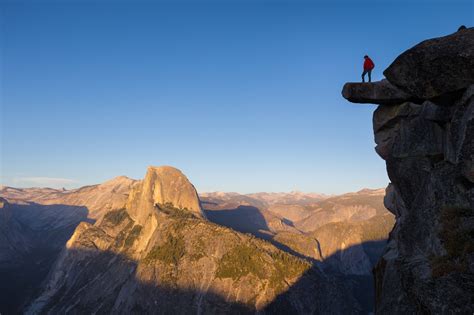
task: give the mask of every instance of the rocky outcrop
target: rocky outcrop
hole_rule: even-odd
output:
[[[354,103],[370,103],[388,105],[399,104],[399,103],[416,99],[415,97],[403,91],[384,79],[380,81],[371,83],[346,83],[343,88],[342,93],[343,97]]]
[[[87,209],[83,207],[76,207],[60,205],[42,205],[31,202],[21,202],[15,201],[11,203],[5,199],[0,197],[0,312],[7,314],[16,314],[21,312],[25,302],[32,298],[41,283],[45,278],[59,252],[71,235],[79,222],[87,219]]]
[[[441,105],[449,105],[456,99],[460,97],[460,93],[474,82],[474,28],[468,28],[447,36],[424,41],[403,53],[384,71],[385,79],[378,82],[368,83],[345,83],[342,92],[343,97],[354,103],[370,103],[382,105],[395,105],[410,101],[418,103],[423,100],[430,100]]]
[[[195,188],[181,171],[175,168],[167,166],[160,167],[149,167],[144,180],[134,186],[130,194],[126,207],[132,219],[140,224],[144,224],[149,216],[155,211],[157,205],[163,205],[170,204],[179,209],[185,209],[202,218],[206,218],[201,208],[200,202]]]
[[[391,181],[386,192],[385,205],[396,217],[396,222],[383,256],[374,270],[376,289],[376,312],[383,314],[411,314],[418,313],[449,314],[456,313],[471,314],[474,310],[474,184],[473,176],[474,138],[474,30],[470,28],[448,36],[423,42],[404,53],[385,71],[388,81],[421,100],[414,102],[403,102],[393,105],[381,105],[374,112],[373,123],[377,153],[386,161],[388,175]]]

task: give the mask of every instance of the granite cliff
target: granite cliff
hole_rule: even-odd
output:
[[[206,218],[202,211],[198,195],[194,187],[182,172],[175,168],[166,166],[160,167],[149,167],[144,180],[136,184],[130,192],[130,196],[127,202],[127,210],[133,220],[143,225],[147,219],[155,210],[155,205],[164,205],[168,203],[173,204],[176,208],[185,209],[202,218]]]
[[[396,216],[396,222],[383,255],[374,270],[376,290],[376,312],[382,314],[412,314],[416,313],[447,314],[457,313],[472,314],[474,310],[474,51],[474,28],[468,28],[447,36],[424,41],[403,53],[385,71],[386,80],[372,83],[347,83],[343,89],[342,95],[351,102],[379,104],[373,115],[373,125],[377,152],[386,162],[388,175],[391,181],[386,190],[385,205]]]

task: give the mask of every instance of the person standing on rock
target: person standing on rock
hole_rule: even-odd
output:
[[[365,54],[364,58],[364,62],[363,66],[364,70],[362,74],[362,82],[365,82],[365,75],[368,74],[368,82],[371,82],[371,73],[375,66],[373,62],[369,56]]]

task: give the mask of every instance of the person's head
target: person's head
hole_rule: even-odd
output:
[[[365,55],[364,58],[365,59],[369,58],[369,56],[367,55]]]
[[[464,30],[468,28],[464,25],[461,25],[458,29],[458,31]]]

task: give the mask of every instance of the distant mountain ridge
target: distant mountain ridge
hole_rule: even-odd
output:
[[[238,193],[234,192],[223,192],[220,191],[216,192],[204,192],[199,194],[203,198],[210,199],[214,198],[224,200],[231,200],[237,198],[244,198],[244,196],[248,198],[249,202],[253,200],[259,201],[267,205],[278,203],[287,204],[303,204],[310,203],[327,198],[329,195],[318,193],[306,193],[297,191],[287,192],[263,192],[243,194]]]
[[[96,220],[102,216],[105,212],[122,207],[126,201],[132,186],[138,181],[124,176],[119,176],[100,184],[90,185],[71,190],[65,190],[49,188],[15,188],[7,186],[1,186],[0,191],[0,195],[11,203],[33,202],[44,205],[51,205],[58,204],[70,206],[83,206],[88,208],[88,218]]]

